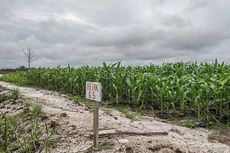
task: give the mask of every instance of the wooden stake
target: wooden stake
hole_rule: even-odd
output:
[[[96,149],[98,149],[99,139],[99,104],[98,102],[94,102],[94,106],[93,119],[93,147]]]

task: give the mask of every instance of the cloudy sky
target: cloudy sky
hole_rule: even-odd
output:
[[[22,50],[24,48],[31,47],[34,51],[37,59],[33,62],[33,66],[45,66],[68,65],[77,66],[86,64],[99,65],[104,61],[109,63],[119,61],[125,64],[140,64],[157,63],[179,61],[211,61],[216,58],[230,64],[230,0],[0,0],[0,67],[15,67],[21,65],[26,65]]]

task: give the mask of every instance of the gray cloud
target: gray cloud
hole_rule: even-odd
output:
[[[37,58],[33,65],[36,66],[48,66],[65,65],[69,64],[76,66],[87,64],[100,65],[103,61],[110,62],[121,61],[126,64],[139,64],[158,63],[176,61],[211,61],[216,58],[224,62],[230,63],[230,53],[229,49],[230,45],[230,12],[227,5],[230,4],[227,0],[218,1],[212,0],[208,1],[204,0],[177,0],[173,1],[165,0],[101,0],[97,1],[79,0],[65,0],[61,1],[49,0],[36,0],[32,1],[28,0],[1,0],[0,5],[0,67],[14,67],[25,64],[22,51],[23,48],[32,47],[35,53]]]

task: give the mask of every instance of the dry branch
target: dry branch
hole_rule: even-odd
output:
[[[112,130],[108,130],[108,132],[101,132],[100,130],[99,135],[100,138],[104,137],[115,136],[123,135],[136,136],[150,136],[161,135],[163,136],[168,135],[168,132],[132,132],[126,131]],[[86,137],[92,138],[93,137],[93,133],[90,133],[89,136]]]

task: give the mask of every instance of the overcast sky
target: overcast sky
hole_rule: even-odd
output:
[[[77,66],[86,64],[99,65],[104,61],[109,63],[119,61],[125,64],[143,64],[180,61],[211,61],[217,58],[230,64],[230,0],[0,0],[0,67],[14,67],[22,65],[26,65],[23,55],[22,49],[30,46],[34,51],[36,55],[36,61],[31,65],[36,66],[47,66],[68,65]]]

